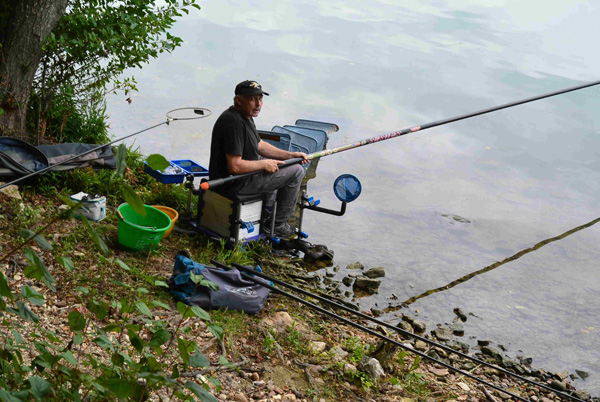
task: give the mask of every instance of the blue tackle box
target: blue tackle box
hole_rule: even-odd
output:
[[[191,174],[197,177],[202,176],[208,176],[209,172],[208,169],[194,161],[185,159],[181,160],[169,160],[170,166],[162,171],[157,171],[149,167],[145,161],[145,172],[160,182],[165,184],[178,183],[184,183],[186,175]]]

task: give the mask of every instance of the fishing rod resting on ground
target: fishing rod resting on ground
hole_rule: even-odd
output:
[[[374,323],[396,331],[403,335],[417,339],[474,362],[481,365],[494,369],[519,380],[552,392],[562,397],[569,398],[578,401],[582,400],[554,389],[546,385],[531,380],[516,373],[511,372],[503,368],[489,363],[477,358],[458,351],[448,346],[418,335],[373,317],[367,315],[343,305],[327,299],[281,280],[269,276],[261,272],[256,271],[251,268],[233,262],[233,266],[243,272],[256,276],[318,300],[370,321]],[[221,267],[225,266],[213,260],[212,262]]]
[[[383,141],[412,133],[481,115],[539,100],[550,97],[598,85],[600,84],[600,80],[532,97],[517,101],[512,102],[470,113],[429,123],[423,125],[410,127],[399,131],[366,139],[334,148],[320,151],[307,155],[307,159],[310,160],[323,157],[367,145]],[[210,188],[216,188],[228,183],[252,176],[261,172],[261,170],[202,182],[199,188],[204,191]],[[293,158],[285,161],[279,168],[284,168],[301,162],[303,158]]]
[[[331,312],[321,307],[292,294],[258,280],[245,272],[240,272],[241,276],[246,279],[250,280],[271,290],[279,293],[311,308],[321,313],[336,319],[367,333],[411,352],[421,357],[432,361],[446,368],[478,382],[523,402],[529,402],[529,400],[488,382],[460,369],[431,357],[426,354],[386,336],[372,329],[368,328],[353,321]],[[230,270],[232,268],[224,264],[211,260],[216,266]],[[252,271],[253,275],[258,273],[256,271]]]
[[[167,126],[171,121],[190,120],[211,116],[211,110],[204,108],[177,108],[166,113],[167,120],[163,122],[139,131],[122,137],[88,150],[42,169],[33,172],[9,182],[0,185],[0,190],[11,185],[15,184],[32,177],[52,170],[56,167],[60,166],[84,156],[97,151],[102,150],[111,145],[150,130],[166,124]],[[177,117],[176,114],[183,113],[180,111],[188,111],[193,109],[193,113],[199,116],[189,116]]]

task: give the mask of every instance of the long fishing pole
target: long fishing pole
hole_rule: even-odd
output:
[[[480,383],[488,386],[498,391],[508,395],[518,400],[525,402],[529,402],[529,400],[524,398],[498,386],[488,382],[469,373],[453,366],[431,357],[424,353],[403,344],[378,332],[327,310],[319,306],[309,302],[299,297],[287,292],[258,280],[245,272],[240,272],[241,276],[246,279],[279,293],[311,308],[321,313],[329,316],[343,322],[360,330],[374,336],[400,347],[422,357],[430,360],[442,366]],[[225,269],[233,269],[226,265],[212,261],[216,265]]]
[[[583,402],[582,400],[554,389],[544,384],[538,383],[520,375],[507,370],[456,350],[448,346],[418,335],[373,317],[367,315],[343,305],[327,299],[281,280],[269,276],[263,273],[237,263],[233,263],[232,265],[242,271],[259,277],[307,296],[341,309],[345,311],[377,324],[396,331],[402,334],[425,342],[429,344],[440,348],[481,365],[497,370],[507,375],[525,382],[552,392],[560,396]],[[219,266],[225,266],[213,260],[212,262]]]
[[[344,145],[336,148],[320,151],[307,155],[308,160],[319,158],[344,151],[379,142],[416,132],[477,116],[512,107],[554,96],[598,85],[600,84],[600,80],[549,93],[520,100],[462,115],[408,128],[387,134]],[[201,190],[207,190],[210,188],[216,188],[228,183],[260,173],[262,170],[256,171],[203,182],[200,186]],[[302,158],[293,158],[285,161],[286,162],[278,167],[283,168],[301,162]]]
[[[167,120],[163,122],[139,131],[119,138],[104,144],[98,146],[66,159],[42,169],[33,172],[7,183],[0,185],[0,190],[11,185],[15,184],[32,177],[52,170],[57,167],[92,153],[103,149],[116,143],[166,124],[168,125],[171,121],[186,120],[196,119],[209,116],[211,114],[210,110],[203,108],[179,108],[167,112]],[[182,110],[193,110],[193,112],[200,116],[188,117],[175,117],[174,113]]]

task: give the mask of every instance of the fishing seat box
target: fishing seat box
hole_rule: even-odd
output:
[[[212,190],[208,190],[201,193],[198,202],[198,209],[196,227],[212,235],[217,234],[220,238],[225,238],[234,243],[245,243],[249,241],[256,240],[260,237],[260,226],[263,202],[263,197],[260,195],[247,198],[241,198],[222,195]]]

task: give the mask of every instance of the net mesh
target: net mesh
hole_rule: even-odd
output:
[[[360,194],[362,189],[360,181],[354,176],[349,174],[345,174],[340,176],[335,180],[334,185],[334,192],[336,196],[340,201],[345,202],[350,202],[355,200]]]

